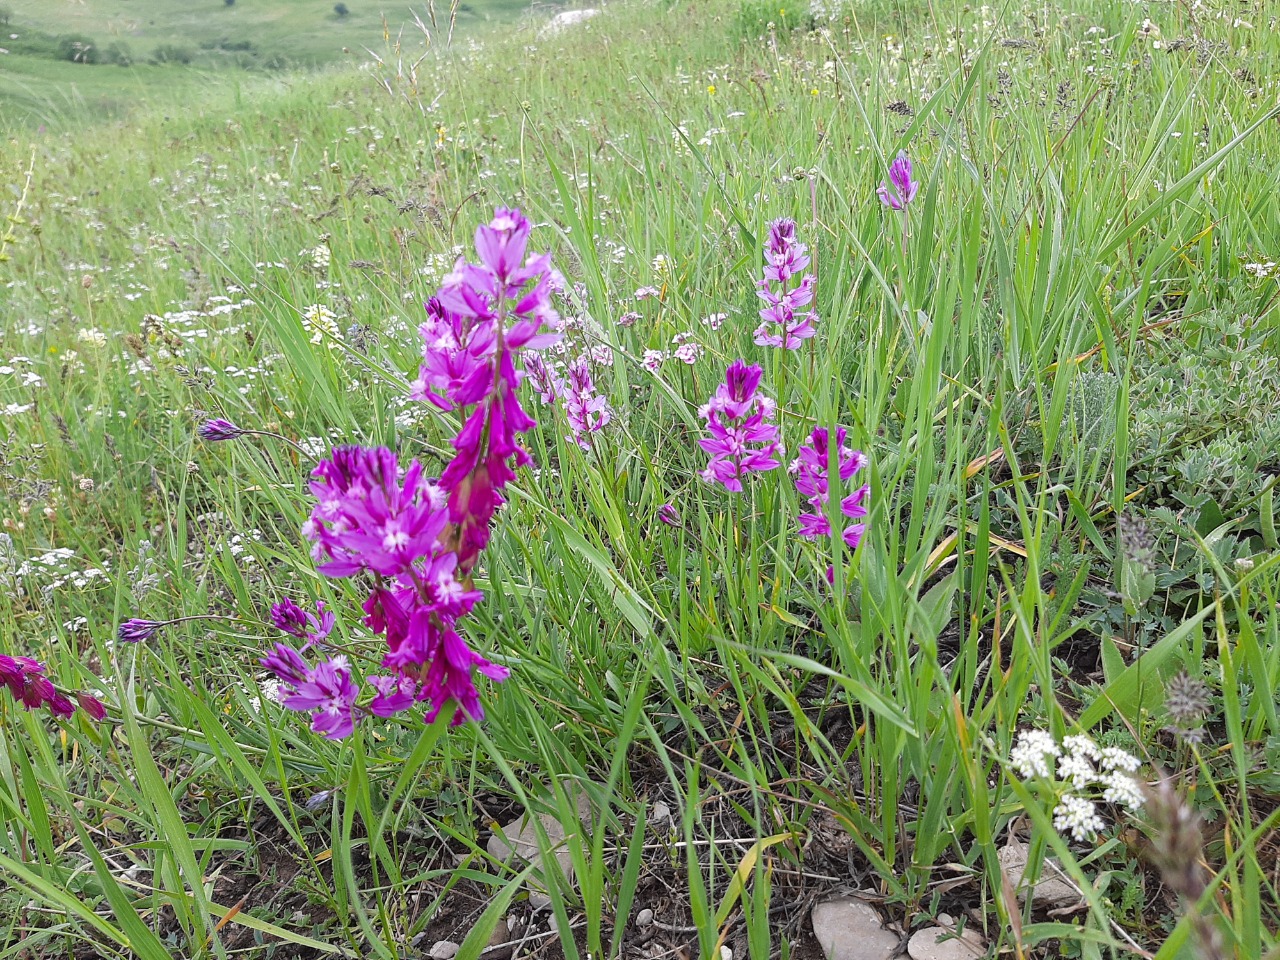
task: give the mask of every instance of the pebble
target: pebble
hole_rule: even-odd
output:
[[[653,910],[648,908],[644,908],[637,913],[635,920],[637,927],[644,928],[653,924],[655,915]]]
[[[434,960],[452,960],[458,953],[460,949],[459,944],[449,941],[441,941],[434,943],[429,952],[429,956]]]
[[[538,843],[537,827],[530,817],[522,816],[502,826],[488,840],[486,848],[492,858],[505,862],[515,858],[531,862],[537,859],[541,868],[543,864]],[[540,814],[538,818],[554,851],[553,856],[565,878],[572,883],[573,877],[572,855],[565,840],[567,831],[551,814]],[[542,910],[551,904],[551,897],[546,893],[548,881],[544,874],[530,888],[530,905]],[[578,813],[583,822],[588,822],[590,815],[589,799],[583,794],[578,797]]]
[[[1033,904],[1044,909],[1059,909],[1073,906],[1081,902],[1081,896],[1073,886],[1060,879],[1053,868],[1046,862],[1040,872],[1041,878],[1036,884],[1032,892]],[[1029,846],[1021,841],[1010,841],[998,854],[1003,873],[1015,890],[1019,901],[1025,901],[1027,892],[1023,882],[1029,859]]]
[[[815,904],[810,915],[815,937],[828,960],[889,960],[897,953],[900,940],[897,935],[885,929],[877,912],[867,904],[854,898],[843,898]]]
[[[981,939],[974,931],[966,929],[960,936],[954,936],[954,928],[949,929],[937,926],[922,928],[913,934],[908,944],[908,953],[911,960],[973,960],[986,956],[986,949]]]

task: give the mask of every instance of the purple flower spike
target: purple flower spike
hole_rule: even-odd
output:
[[[75,693],[75,702],[56,688],[46,675],[46,668],[44,664],[29,657],[0,655],[0,688],[7,688],[12,697],[30,711],[43,706],[47,707],[54,716],[61,719],[69,718],[76,712],[77,703],[93,720],[102,720],[105,716],[105,709],[101,702],[86,692]]]
[[[882,203],[894,210],[903,210],[916,197],[919,187],[919,182],[912,179],[912,162],[904,151],[900,151],[890,166],[889,183],[883,182],[876,192]]]
[[[323,600],[316,603],[316,613],[312,614],[304,610],[290,599],[286,598],[271,607],[271,618],[274,626],[279,630],[294,637],[306,640],[303,650],[326,639],[337,622],[335,615],[326,609]]]
[[[757,295],[765,305],[759,312],[762,322],[755,332],[754,342],[759,345],[797,349],[804,340],[814,336],[817,312],[809,308],[814,297],[815,275],[805,272],[796,285],[791,287],[791,280],[807,268],[811,261],[807,245],[797,242],[795,221],[785,218],[770,222],[765,251],[765,266],[758,287]]]
[[[282,632],[298,637],[304,636],[307,624],[307,615],[303,609],[290,599],[286,598],[271,607],[271,617],[273,625]]]
[[[674,505],[670,503],[666,503],[659,507],[657,512],[659,520],[665,524],[674,527],[680,527],[682,523],[681,519]]]
[[[712,437],[699,440],[699,445],[712,457],[707,467],[700,475],[709,482],[718,482],[733,493],[742,491],[742,478],[753,472],[764,472],[780,466],[781,446],[776,425],[770,423],[776,411],[776,404],[772,399],[756,395],[763,369],[738,359],[726,370],[726,378],[706,405],[699,410]]]
[[[299,652],[286,644],[277,644],[276,648],[267,656],[260,661],[263,667],[272,672],[282,683],[287,684],[291,687],[303,681],[309,669],[308,665]]]
[[[572,434],[568,439],[584,450],[591,450],[589,435],[600,432],[612,420],[612,411],[606,398],[597,395],[587,356],[583,355],[574,360],[569,369],[569,375],[564,394],[564,400],[566,415]]]
[[[150,639],[164,627],[166,623],[153,621],[137,618],[132,618],[118,625],[117,636],[119,640],[132,643],[144,642]]]
[[[831,478],[828,457],[830,434],[826,428],[814,428],[809,442],[801,447],[788,470],[794,475],[797,492],[809,503],[810,512],[801,513],[798,518],[800,537],[816,540],[835,536],[825,508],[830,498]],[[847,433],[844,428],[837,428],[835,437],[837,482],[840,490],[868,463],[865,454],[848,446],[846,442]],[[841,513],[850,520],[866,517],[870,488],[866,484],[842,498],[840,502]],[[849,549],[857,549],[866,525],[859,523],[846,526],[839,534]]]
[[[360,691],[352,677],[345,656],[336,656],[320,663],[306,674],[295,686],[294,692],[283,700],[283,705],[288,709],[313,712],[311,729],[329,739],[343,739],[352,733],[354,726],[354,704]]]
[[[201,424],[197,431],[199,437],[203,440],[213,442],[237,439],[246,432],[225,418],[213,418]]]

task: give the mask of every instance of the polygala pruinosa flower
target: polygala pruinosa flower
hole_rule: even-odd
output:
[[[280,679],[279,699],[286,708],[312,714],[311,730],[331,739],[342,739],[352,733],[358,713],[355,703],[359,695],[359,687],[352,676],[346,656],[338,655],[311,667],[297,650],[285,644],[278,644],[273,652],[262,660],[262,664]]]
[[[809,503],[810,511],[799,515],[799,533],[804,538],[814,540],[834,536],[827,508],[830,496],[831,476],[828,455],[830,433],[826,428],[818,427],[812,432],[809,442],[801,446],[788,470],[794,475],[797,492]],[[860,519],[866,516],[870,488],[865,484],[847,495],[842,495],[846,485],[868,462],[865,454],[848,446],[846,429],[837,427],[835,439],[835,461],[841,512],[848,519]],[[856,523],[845,526],[840,535],[850,550],[859,546],[866,524]]]
[[[272,624],[281,631],[297,638],[306,640],[302,650],[324,641],[332,631],[336,623],[336,616],[327,609],[323,601],[316,602],[316,613],[307,612],[290,599],[286,598],[271,607]]]
[[[699,439],[701,448],[712,456],[708,466],[700,475],[709,482],[718,482],[730,491],[742,491],[742,478],[751,473],[768,471],[780,467],[783,449],[778,437],[778,429],[771,421],[777,411],[773,399],[757,394],[763,368],[737,359],[727,368],[725,380],[698,413],[705,419],[710,438]]]
[[[812,273],[805,273],[794,287],[790,285],[791,280],[810,265],[807,245],[797,242],[795,220],[784,218],[770,222],[765,249],[765,267],[758,285],[757,295],[766,305],[759,312],[762,322],[755,332],[754,342],[759,345],[797,349],[802,342],[815,334],[816,311],[810,308],[814,295],[816,279]]]
[[[912,178],[912,163],[905,151],[900,151],[890,166],[888,183],[882,181],[877,193],[882,203],[894,210],[902,210],[915,199],[920,183]]]
[[[526,255],[532,225],[518,210],[498,208],[492,221],[476,230],[477,263],[459,259],[425,309],[423,361],[410,393],[444,411],[458,411],[463,423],[453,443],[455,454],[438,479],[426,477],[418,461],[403,463],[391,449],[340,446],[316,466],[310,488],[317,502],[303,528],[321,573],[334,577],[368,577],[372,582],[364,605],[364,624],[387,640],[382,665],[390,674],[367,679],[377,694],[367,707],[358,707],[359,688],[345,659],[335,656],[312,667],[295,648],[282,643],[262,662],[286,687],[285,707],[312,713],[314,730],[334,739],[347,736],[362,715],[389,716],[418,702],[427,704],[428,723],[451,701],[460,707],[452,722],[484,717],[474,679],[476,672],[500,682],[509,672],[470,649],[455,627],[482,597],[470,575],[489,539],[491,520],[504,501],[503,489],[530,458],[517,438],[537,425],[518,402],[517,354],[553,345],[559,320],[550,296],[564,287],[547,254]],[[273,609],[273,620],[284,633],[316,643],[334,626],[322,608],[315,617],[284,601]],[[561,387],[538,361],[526,356],[522,367],[545,373],[545,394],[558,393]],[[601,410],[586,411],[586,422],[603,426]]]
[[[591,450],[589,436],[602,430],[612,420],[612,411],[606,397],[597,395],[587,355],[575,359],[569,366],[567,382],[564,386],[564,405],[571,432],[567,439],[585,450]]]
[[[97,698],[85,692],[75,693],[75,702],[58,690],[46,674],[46,666],[35,659],[23,656],[13,657],[0,654],[0,687],[7,688],[12,697],[30,711],[45,705],[56,718],[70,718],[75,712],[77,705],[96,721],[105,718],[105,707]]]
[[[150,639],[164,627],[166,623],[137,618],[131,618],[121,623],[117,630],[117,636],[119,640],[132,643],[143,642]]]
[[[244,431],[233,423],[223,418],[214,418],[206,421],[199,426],[197,432],[200,439],[210,442],[215,442],[235,439],[243,435]]]

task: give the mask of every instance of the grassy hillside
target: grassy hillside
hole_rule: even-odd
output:
[[[162,108],[211,93],[260,85],[258,76],[339,64],[354,66],[367,61],[369,49],[381,54],[397,45],[419,52],[423,44],[423,27],[434,27],[427,4],[347,3],[342,16],[328,0],[242,0],[230,6],[222,0],[5,0],[0,9],[0,60],[0,128],[17,124],[65,127],[117,117],[148,103]],[[460,37],[489,24],[513,21],[523,14],[557,9],[525,0],[478,0],[458,5],[451,26]],[[434,23],[442,40],[450,33],[451,4],[441,0]]]
[[[26,710],[0,685],[0,957],[417,957],[450,940],[471,960],[505,927],[519,957],[818,959],[809,907],[853,890],[895,937],[963,924],[990,958],[1274,956],[1280,941],[1280,541],[1276,521],[1280,372],[1280,36],[1267,3],[1148,4],[1060,0],[999,8],[874,0],[826,20],[769,3],[635,1],[553,37],[528,24],[434,53],[266,84],[75,131],[17,132],[0,144],[0,656],[38,658],[59,690],[100,697],[105,719]],[[483,723],[427,725],[420,706],[329,741],[281,702],[261,659],[282,638],[269,611],[283,596],[336,613],[334,633],[306,656],[343,654],[365,690],[388,648],[363,609],[371,580],[323,576],[300,529],[314,506],[307,475],[335,443],[384,444],[438,476],[452,457],[462,416],[408,396],[422,360],[424,308],[499,206],[519,205],[566,283],[554,299],[564,340],[540,354],[561,377],[586,368],[610,420],[582,435],[562,386],[545,400],[528,377],[517,395],[538,423],[474,580],[485,596],[459,625],[467,643],[512,672],[502,684],[482,679]],[[710,402],[735,359],[757,365],[786,451],[736,493],[707,480]],[[764,254],[776,219],[790,217],[811,258],[816,335],[792,352],[757,343]],[[839,427],[867,461],[851,478],[824,441],[827,499],[816,506],[787,468],[817,427]],[[495,831],[530,812],[543,868],[503,861]],[[1105,747],[1132,757],[1149,799],[1136,811],[1102,774]],[[1002,869],[1012,848],[1069,891],[1049,906]],[[901,211],[876,196],[901,150],[919,188]],[[826,522],[866,524],[857,546],[799,525]],[[257,433],[201,441],[196,429],[213,416]],[[167,624],[139,643],[116,633],[132,617]],[[1063,755],[1056,765],[1016,744],[1031,730]],[[865,477],[865,518],[840,512]]]

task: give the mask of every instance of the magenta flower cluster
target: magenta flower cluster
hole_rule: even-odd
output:
[[[322,607],[312,616],[287,600],[273,608],[273,623],[286,634],[305,641],[300,650],[282,642],[262,663],[282,681],[285,707],[313,714],[312,729],[334,739],[347,736],[363,715],[389,716],[423,702],[430,723],[450,701],[458,706],[452,722],[484,717],[473,674],[503,681],[509,671],[470,649],[456,625],[482,597],[469,576],[489,540],[492,517],[504,502],[502,490],[528,458],[517,437],[537,425],[518,403],[515,355],[552,344],[559,335],[542,331],[557,322],[550,295],[563,284],[546,254],[525,257],[532,226],[517,210],[498,209],[493,220],[476,231],[477,263],[459,261],[425,309],[423,362],[411,394],[446,411],[459,411],[464,421],[453,443],[455,454],[438,479],[428,478],[417,461],[403,462],[388,448],[339,447],[313,470],[310,489],[317,501],[304,528],[320,572],[330,577],[367,577],[371,584],[364,606],[364,624],[387,641],[381,664],[389,673],[367,679],[376,694],[366,708],[356,707],[361,691],[345,655],[333,655],[312,666],[303,655],[309,646],[324,646],[334,621]]]
[[[706,480],[719,483],[732,492],[741,492],[743,478],[751,473],[768,471],[780,467],[783,449],[778,437],[778,428],[772,421],[776,413],[775,401],[758,392],[763,369],[738,359],[727,368],[725,380],[699,412],[711,437],[698,440],[701,448],[712,456],[701,476]]]
[[[890,165],[889,182],[882,182],[877,193],[882,203],[893,210],[904,210],[915,198],[919,189],[919,183],[912,178],[912,162],[904,151],[900,151]]]
[[[567,382],[562,385],[566,415],[571,431],[571,436],[567,438],[586,451],[590,449],[590,435],[601,431],[612,419],[612,410],[606,397],[597,394],[587,354],[575,359],[569,366]]]
[[[45,664],[25,656],[12,657],[0,654],[0,686],[7,688],[12,697],[30,711],[45,706],[56,717],[67,719],[74,714],[78,706],[94,720],[99,721],[106,717],[105,706],[95,697],[85,692],[76,693],[74,701],[58,689],[47,676]]]
[[[819,427],[814,429],[808,442],[799,448],[797,457],[789,466],[797,491],[810,507],[810,511],[799,515],[799,535],[807,539],[816,540],[834,536],[827,509],[831,494],[831,462],[829,456],[830,432],[825,428]],[[848,446],[846,429],[840,427],[836,429],[834,453],[838,490],[842,492],[847,484],[868,462],[865,454]],[[840,511],[846,518],[859,519],[867,516],[866,503],[870,493],[868,484],[840,498]],[[856,523],[844,527],[840,536],[851,550],[859,545],[865,528],[864,524]]]
[[[799,348],[803,341],[814,336],[817,313],[811,308],[816,280],[812,273],[804,273],[793,287],[790,282],[810,265],[807,245],[797,242],[795,221],[784,217],[769,224],[765,252],[765,265],[756,295],[766,304],[759,314],[763,322],[755,332],[754,342],[758,345],[780,347],[791,350]]]
[[[700,476],[733,492],[741,492],[745,477],[777,468],[784,450],[774,421],[776,402],[759,393],[762,368],[736,359],[728,368],[724,379],[708,402],[699,409],[709,435],[699,440],[701,448],[712,456]],[[847,485],[867,463],[865,454],[848,446],[846,429],[836,427],[833,450],[831,431],[818,426],[802,446],[789,467],[806,508],[798,516],[798,534],[805,539],[820,540],[836,536],[827,507],[835,490],[841,514],[850,521],[865,518],[871,489],[866,484],[846,494]],[[767,306],[761,313],[763,322],[754,335],[756,344],[794,349],[814,334],[815,311],[799,312],[813,301],[815,277],[806,272],[795,286],[790,282],[811,264],[807,247],[796,240],[796,222],[785,218],[771,222],[765,248],[766,267],[757,292]],[[857,549],[865,529],[864,523],[847,523],[838,532],[848,549]],[[674,507],[666,503],[659,511],[659,520],[677,525]],[[910,180],[910,164],[904,158],[906,179]]]

